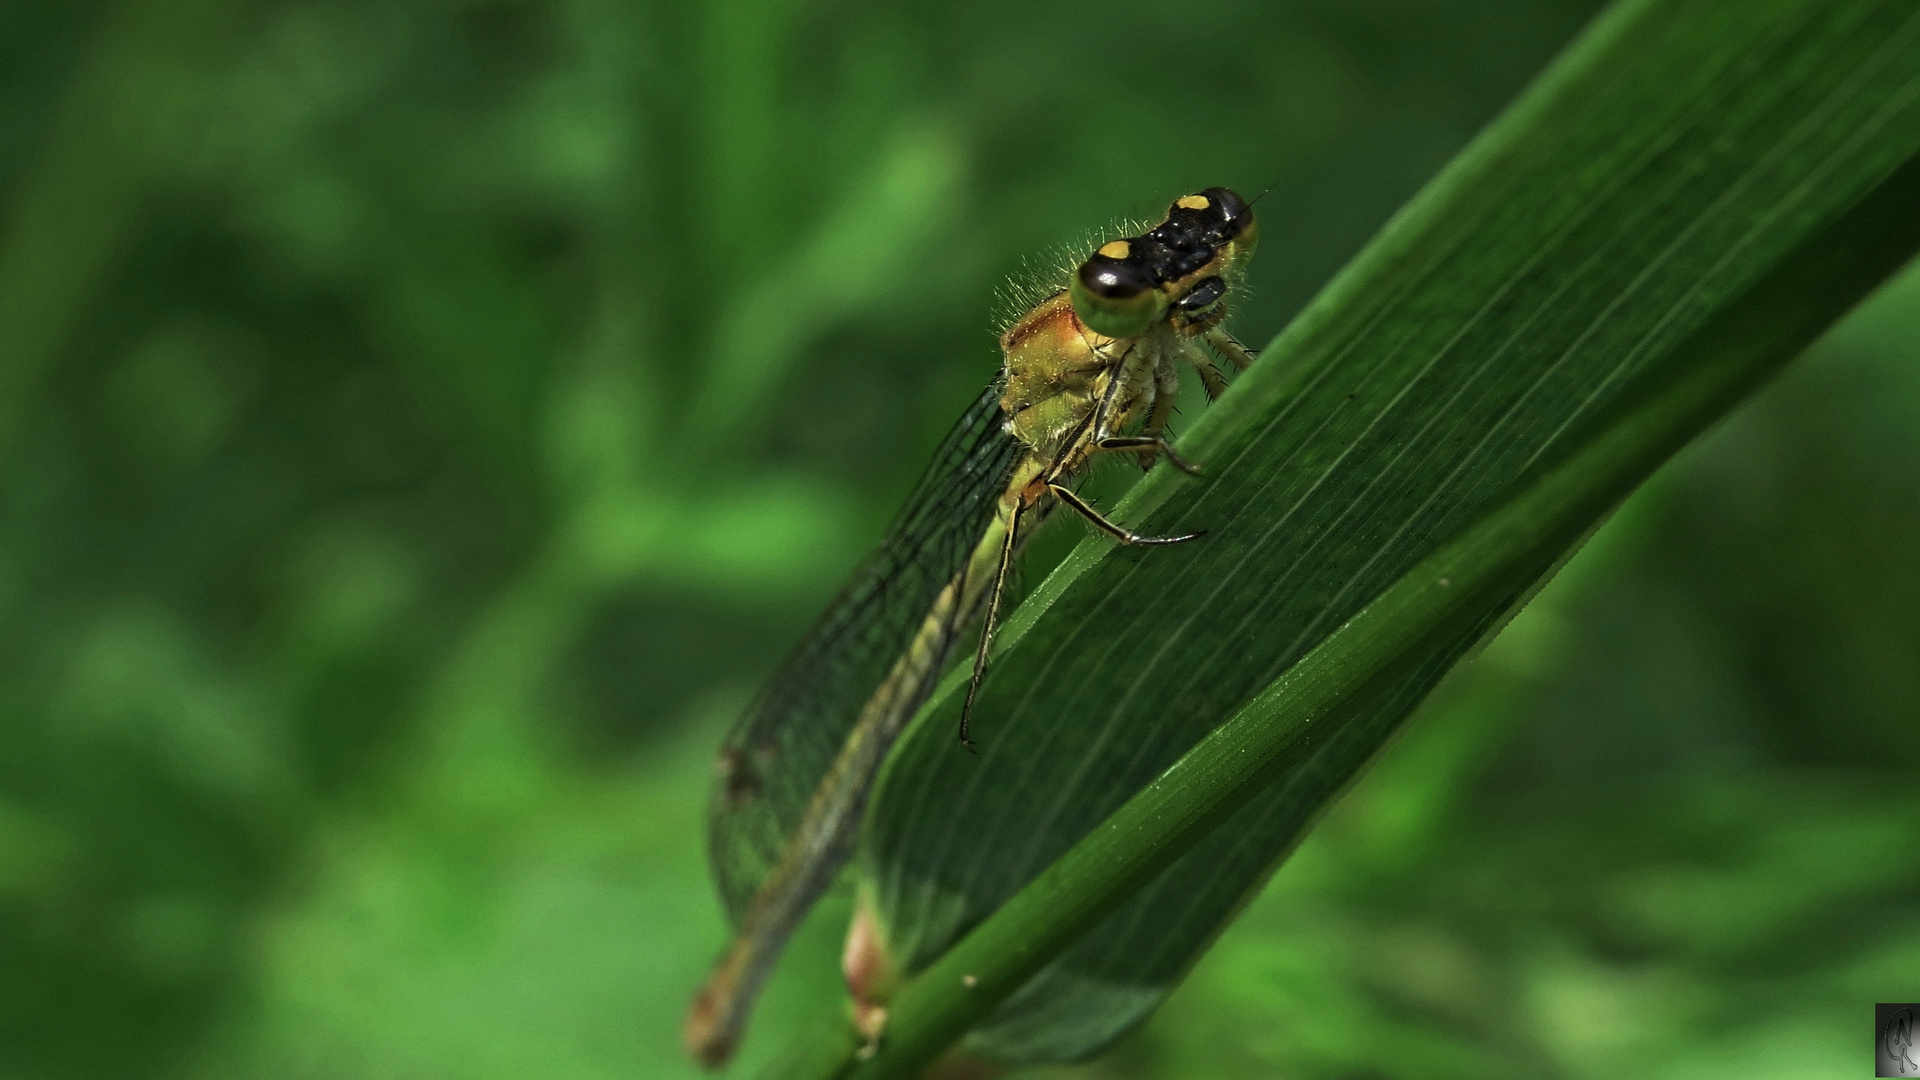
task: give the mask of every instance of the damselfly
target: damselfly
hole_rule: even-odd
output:
[[[884,539],[732,729],[721,750],[709,819],[709,850],[717,884],[738,935],[693,1003],[683,1035],[690,1055],[715,1066],[732,1054],[751,1005],[792,932],[853,851],[871,782],[885,755],[945,669],[960,638],[976,622],[982,623],[958,739],[971,750],[969,723],[1010,570],[1022,544],[1057,505],[1065,505],[1123,544],[1173,544],[1201,535],[1144,536],[1108,520],[1069,486],[1099,453],[1133,454],[1147,468],[1163,457],[1188,473],[1198,471],[1176,454],[1165,437],[1183,362],[1196,369],[1210,399],[1226,386],[1212,353],[1244,369],[1254,357],[1222,328],[1229,296],[1254,249],[1257,232],[1250,204],[1223,187],[1175,200],[1162,223],[1104,244],[1003,331],[1004,367],[948,435]]]

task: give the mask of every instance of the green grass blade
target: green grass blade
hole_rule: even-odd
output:
[[[1908,161],[1920,147],[1920,19],[1908,4],[1653,0],[1615,7],[1392,223],[1181,443],[1208,466],[1205,481],[1151,475],[1117,514],[1151,533],[1209,528],[1205,542],[1170,552],[1083,545],[1010,624],[975,718],[982,759],[954,746],[952,693],[937,698],[894,754],[871,807],[860,875],[895,961],[914,977],[892,1003],[888,1035],[860,1075],[901,1076],[970,1029],[969,1047],[1005,1061],[1065,1059],[1093,1052],[1149,1012],[1317,815],[1446,671],[1635,483],[1874,286],[1911,253],[1920,200]]]

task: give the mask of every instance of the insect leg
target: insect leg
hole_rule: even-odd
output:
[[[1227,383],[1218,369],[1204,351],[1195,345],[1182,349],[1182,354],[1199,376],[1209,401],[1216,399],[1226,389]]]
[[[1178,468],[1190,475],[1201,475],[1200,467],[1187,461],[1175,452],[1171,444],[1161,435],[1143,435],[1137,436],[1109,437],[1096,444],[1095,449],[1103,451],[1150,450],[1153,457],[1164,456]]]
[[[968,751],[978,753],[969,737],[970,717],[987,663],[993,634],[996,627],[998,611],[1018,541],[1020,521],[1023,508],[1022,501],[1016,499],[1013,505],[981,629],[968,690],[963,706],[958,735],[960,742]]]
[[[1133,532],[1108,520],[1077,494],[1063,485],[1053,482],[1048,482],[1048,491],[1093,524],[1122,543],[1132,545],[1164,545],[1184,542],[1204,536],[1204,531],[1173,536],[1147,536]]]
[[[1204,334],[1206,342],[1227,357],[1238,368],[1245,371],[1255,360],[1255,354],[1234,338],[1221,327],[1215,326]]]
[[[1164,446],[1163,433],[1173,410],[1178,389],[1178,373],[1164,353],[1156,356],[1151,373],[1151,409],[1140,434],[1159,443],[1141,451],[1137,457],[1144,472],[1157,462]],[[1110,445],[1112,440],[1107,438],[1098,445],[1100,449],[1119,449]]]
[[[1091,432],[1092,441],[1097,443],[1106,438],[1109,430],[1109,421],[1122,387],[1129,382],[1127,375],[1130,366],[1127,361],[1133,350],[1131,346],[1110,372],[1107,384],[1098,402],[1088,418],[1087,426],[1081,430]]]

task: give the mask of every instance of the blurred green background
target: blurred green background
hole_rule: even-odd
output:
[[[1216,182],[1268,195],[1240,336],[1263,342],[1580,27],[1595,4],[1544,0],[1305,0],[1296,4],[976,3],[949,10],[872,2],[27,2],[0,10],[0,1078],[468,1078],[692,1076],[676,1050],[680,1009],[724,937],[699,835],[710,755],[721,731],[884,526],[935,441],[996,366],[991,313],[1000,284],[1062,243]],[[1460,671],[1148,1025],[1101,1060],[1046,1077],[1864,1076],[1872,1002],[1920,995],[1920,391],[1920,277],[1890,286],[1756,402],[1656,478],[1478,660]],[[843,896],[826,904],[777,978],[744,1056],[748,1068],[832,999]],[[1034,575],[1077,534],[1064,526],[1035,551]]]

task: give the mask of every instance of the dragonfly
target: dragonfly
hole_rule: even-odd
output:
[[[1171,545],[1203,534],[1143,535],[1111,521],[1071,486],[1099,457],[1132,455],[1144,469],[1162,460],[1190,474],[1199,472],[1166,439],[1183,363],[1197,372],[1210,401],[1227,386],[1214,355],[1244,370],[1255,356],[1223,328],[1229,302],[1258,240],[1251,204],[1227,188],[1216,187],[1176,199],[1158,224],[1100,245],[1002,330],[1003,367],[947,435],[882,540],[732,728],[719,751],[708,820],[709,857],[735,936],[689,1009],[682,1037],[689,1055],[711,1068],[727,1061],[744,1032],[748,1014],[786,942],[853,853],[871,784],[886,755],[953,659],[962,636],[981,626],[957,735],[960,746],[973,751],[970,723],[1007,584],[1021,546],[1054,510],[1064,506],[1122,545]]]

